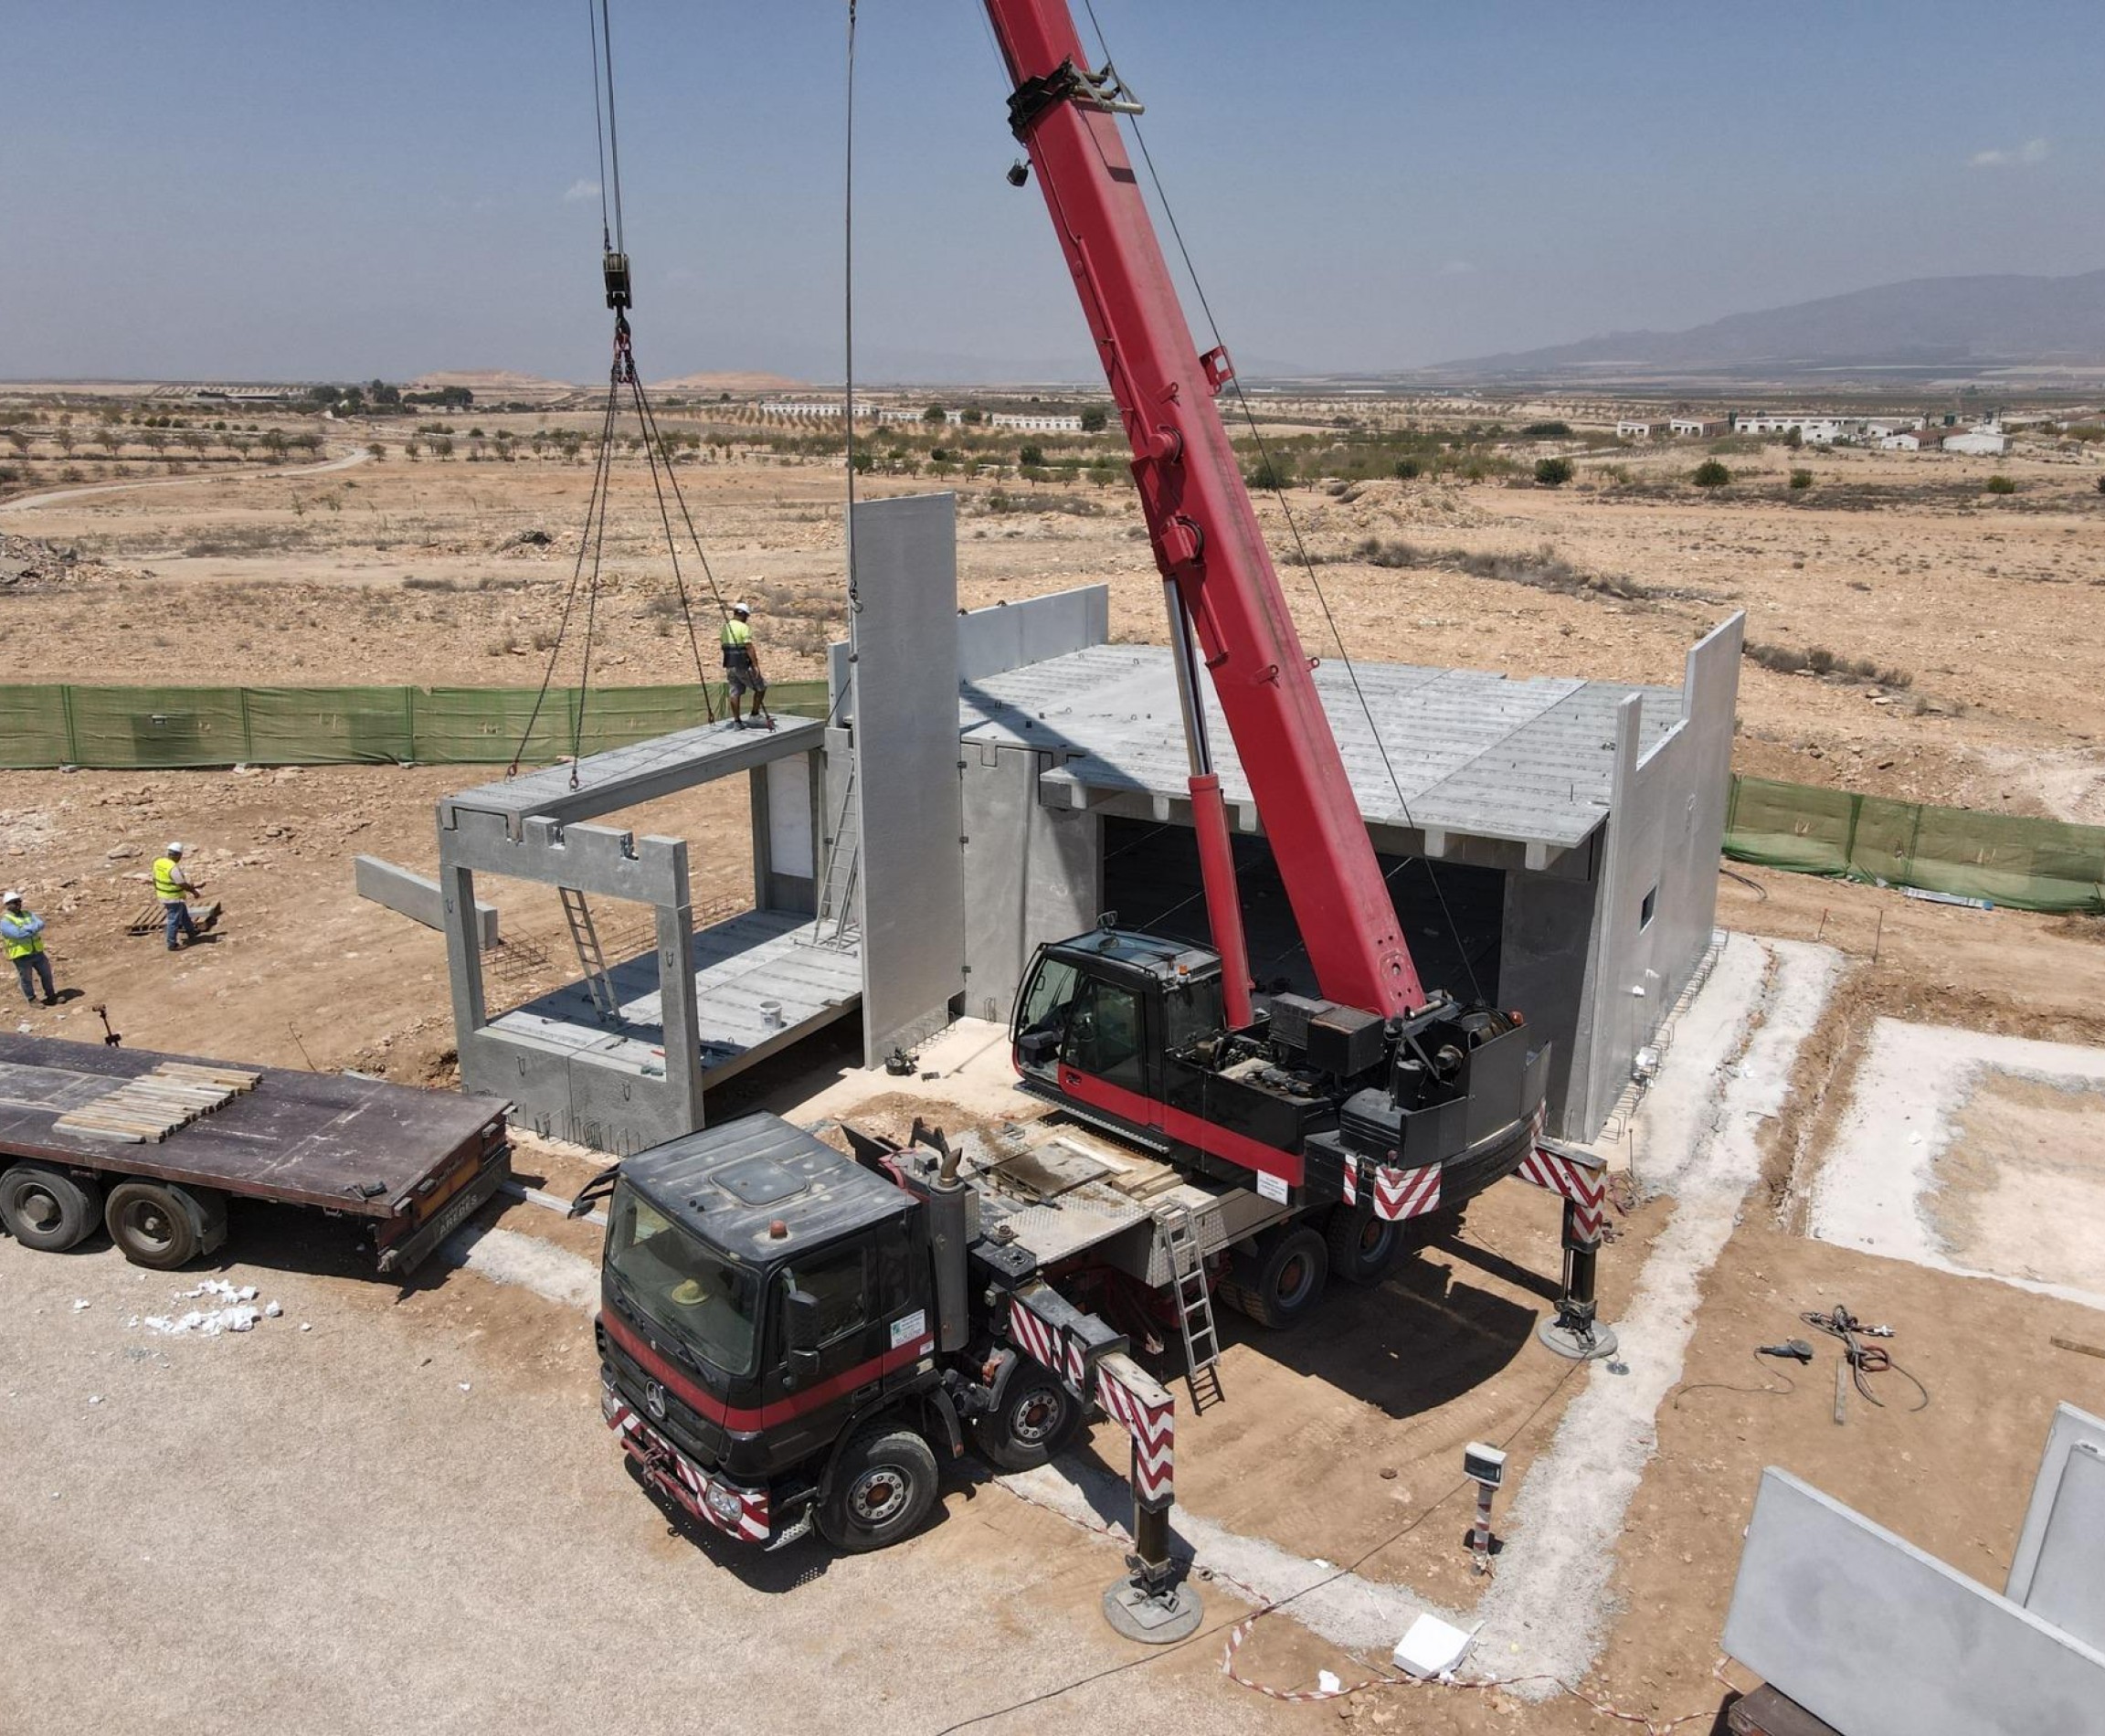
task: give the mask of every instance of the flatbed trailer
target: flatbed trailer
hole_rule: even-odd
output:
[[[510,1152],[503,1101],[349,1075],[238,1065],[195,1057],[21,1035],[0,1035],[0,1225],[26,1246],[61,1252],[103,1226],[133,1263],[173,1270],[226,1240],[227,1198],[269,1200],[363,1221],[382,1273],[405,1277],[510,1177]]]

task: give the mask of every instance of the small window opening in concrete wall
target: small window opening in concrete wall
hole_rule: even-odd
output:
[[[1640,915],[1640,932],[1650,926],[1655,916],[1657,890],[1656,885],[1645,894],[1642,902]]]

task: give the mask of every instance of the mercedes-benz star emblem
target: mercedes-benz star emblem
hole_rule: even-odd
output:
[[[661,1384],[654,1381],[646,1381],[644,1392],[646,1407],[654,1418],[662,1421],[666,1413],[666,1399],[665,1391]]]

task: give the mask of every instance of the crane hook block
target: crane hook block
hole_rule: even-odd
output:
[[[625,252],[608,250],[603,254],[603,272],[608,307],[616,310],[627,309],[632,305],[629,259]]]

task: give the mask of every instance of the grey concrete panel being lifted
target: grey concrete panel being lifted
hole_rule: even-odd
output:
[[[2005,1587],[2005,1596],[2089,1645],[2105,1649],[2105,1421],[2062,1403],[2057,1410]]]
[[[1370,823],[1426,834],[1431,854],[1446,833],[1538,846],[1544,852],[1575,848],[1599,826],[1608,809],[1614,757],[1614,707],[1630,692],[1645,695],[1644,749],[1657,744],[1681,720],[1682,691],[1389,664],[1359,665],[1357,688],[1342,665],[1324,664],[1315,677],[1361,810]],[[962,739],[1038,747],[1064,760],[1043,779],[1046,798],[1085,808],[1127,794],[1169,805],[1187,796],[1187,770],[1173,672],[1167,651],[1149,647],[1101,645],[972,683],[960,697]],[[1246,831],[1256,823],[1250,789],[1214,694],[1206,693],[1206,708],[1224,795]]]
[[[859,598],[852,722],[854,750],[853,799],[859,830],[863,1022],[867,1064],[876,1065],[895,1047],[912,1048],[948,1022],[952,1001],[965,993],[961,800],[955,675],[957,658],[955,496],[943,494],[869,502],[855,506],[851,534]]]
[[[471,789],[439,800],[440,828],[454,826],[462,810],[502,815],[515,838],[528,816],[545,816],[563,823],[601,816],[821,746],[824,725],[815,719],[779,718],[775,731],[737,727],[725,720],[582,757],[576,764],[577,788],[572,789],[572,767],[563,764]]]
[[[354,889],[359,896],[376,903],[429,928],[443,932],[445,927],[439,882],[375,856],[360,855],[354,858]],[[486,951],[501,943],[498,908],[478,901],[472,906],[480,947]]]
[[[1763,1473],[1724,1629],[1724,1650],[1814,1715],[1850,1736],[1980,1736],[1988,1731],[2071,1732],[2096,1731],[2105,1704],[2105,1655],[1784,1472],[1772,1467]]]

